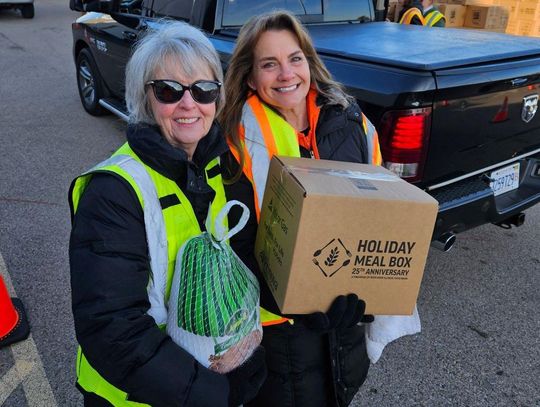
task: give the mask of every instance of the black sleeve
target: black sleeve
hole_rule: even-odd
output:
[[[254,249],[258,225],[255,208],[253,185],[243,173],[239,180],[233,183],[225,183],[225,190],[227,201],[237,200],[245,204],[248,208],[250,212],[249,218],[247,223],[242,230],[233,236],[230,240],[231,247],[244,263],[254,274],[257,278],[260,286],[261,295],[260,300],[261,306],[274,313],[281,314],[268,286],[267,285],[256,260]],[[227,153],[222,159],[223,173],[225,179],[232,178],[238,169],[238,164],[231,153]],[[237,205],[230,210],[228,217],[228,223],[231,228],[238,223],[242,213],[241,209]]]
[[[157,406],[227,406],[228,383],[225,377],[203,367],[187,352],[175,344],[167,334],[158,328],[153,319],[147,312],[150,306],[146,288],[150,276],[143,212],[134,191],[125,180],[106,174],[98,174],[93,177],[83,195],[73,221],[69,250],[71,274],[72,304],[77,339],[89,363],[110,383],[128,393],[128,399]]]
[[[344,162],[361,163],[368,163],[369,159],[367,137],[363,127],[362,111],[356,102],[352,101],[345,111],[340,105],[331,105],[327,104],[322,106],[316,129],[316,137],[320,158],[324,159]]]

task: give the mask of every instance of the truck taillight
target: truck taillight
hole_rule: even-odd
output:
[[[390,111],[386,112],[383,116],[379,128],[379,135],[381,150],[384,162],[384,166],[403,178],[410,182],[417,181],[421,179],[425,159],[426,155],[430,129],[432,108],[419,108],[413,109]]]

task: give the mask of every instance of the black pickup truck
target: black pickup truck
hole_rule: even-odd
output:
[[[540,116],[537,112],[540,89],[540,39],[529,38],[476,30],[432,28],[402,25],[380,21],[384,15],[376,11],[372,0],[306,0],[302,1],[270,0],[259,2],[251,0],[91,0],[71,0],[71,9],[88,12],[73,23],[73,53],[76,65],[78,85],[83,106],[91,114],[98,115],[110,111],[126,119],[124,102],[124,68],[134,42],[163,17],[180,19],[200,28],[207,34],[218,51],[225,70],[240,26],[251,16],[274,8],[287,9],[296,14],[308,29],[322,58],[335,78],[346,86],[378,130],[385,166],[429,193],[439,201],[440,209],[433,236],[433,245],[447,251],[451,247],[458,233],[486,223],[493,223],[503,227],[520,226],[524,221],[524,210],[540,201]]]

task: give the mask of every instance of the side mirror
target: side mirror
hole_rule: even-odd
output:
[[[70,9],[75,11],[86,12],[100,12],[108,14],[119,11],[119,0],[70,0]]]

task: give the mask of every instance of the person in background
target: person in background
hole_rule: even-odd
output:
[[[445,27],[445,23],[446,21],[444,16],[438,9],[434,4],[434,0],[422,0],[422,5],[424,21],[424,25],[430,27]]]
[[[224,375],[209,370],[195,360],[193,356],[173,342],[163,329],[167,318],[166,303],[178,250],[186,240],[201,233],[208,213],[215,215],[226,202],[218,158],[229,149],[214,118],[223,103],[222,72],[219,57],[209,41],[200,31],[182,22],[163,22],[158,29],[149,31],[137,45],[126,69],[126,98],[130,121],[127,131],[127,142],[108,159],[74,180],[71,187],[72,229],[69,248],[73,311],[76,335],[79,346],[77,361],[77,386],[83,395],[85,406],[146,406],[161,407],[188,406],[237,406],[253,398],[266,376],[264,349],[259,347],[245,363]]]
[[[421,9],[421,5],[414,0],[398,0],[398,3],[402,8],[399,13],[397,20],[398,23],[403,24],[420,25],[424,25],[424,20],[423,15]]]
[[[277,11],[251,18],[241,29],[234,52],[229,62],[226,79],[226,102],[219,119],[232,151],[221,159],[226,177],[226,192],[228,199],[237,199],[249,206],[252,215],[246,227],[231,240],[231,245],[258,278],[261,288],[261,315],[264,315],[262,344],[265,348],[269,375],[257,397],[246,406],[312,407],[347,406],[365,379],[369,368],[362,322],[373,322],[373,316],[364,315],[365,303],[354,294],[337,296],[329,310],[306,315],[281,315],[269,289],[257,265],[253,252],[261,203],[271,156],[278,155],[334,160],[379,165],[381,161],[377,132],[352,97],[346,94],[339,84],[335,82],[317,54],[309,36],[296,18],[287,12]],[[234,213],[229,223],[237,222]]]

